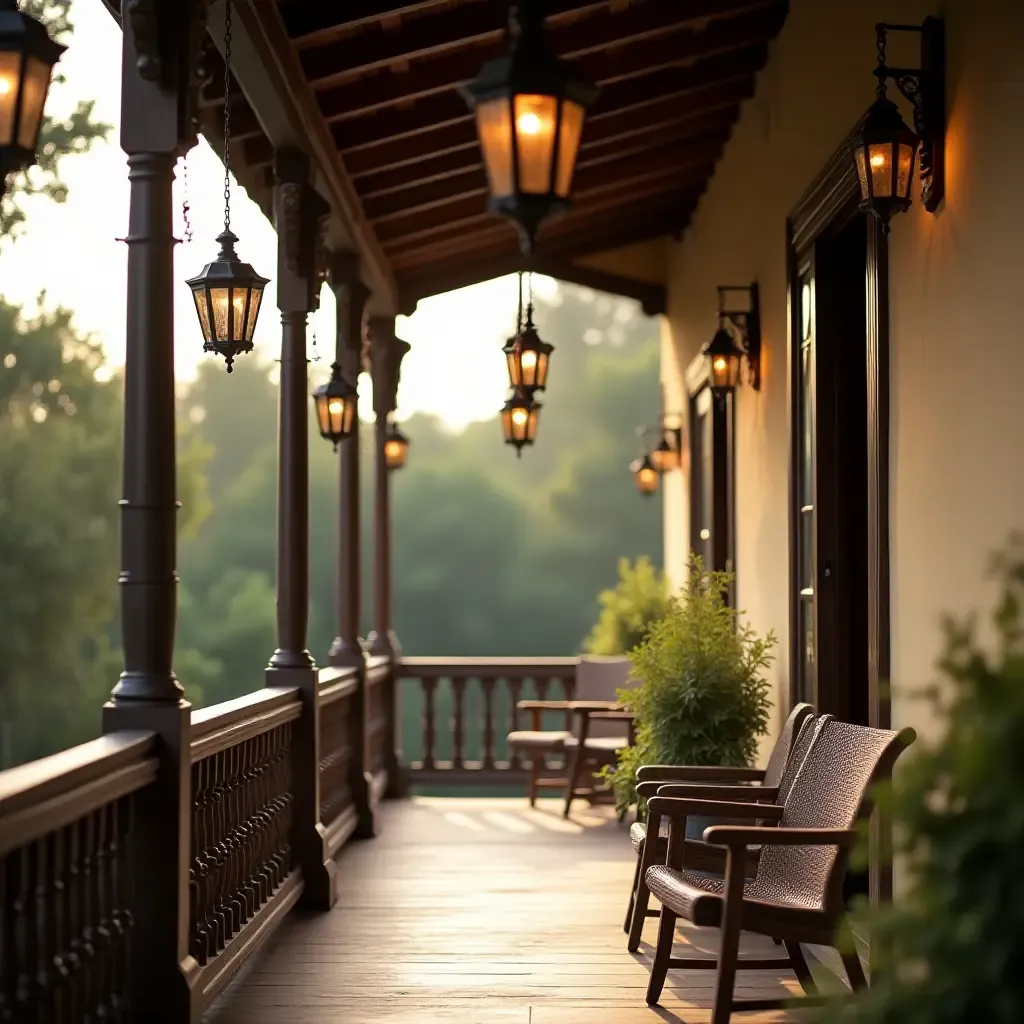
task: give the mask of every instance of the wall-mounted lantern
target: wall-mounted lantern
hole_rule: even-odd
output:
[[[932,213],[936,210],[944,194],[945,88],[944,26],[940,19],[930,16],[919,26],[877,24],[876,28],[878,63],[874,71],[878,82],[876,98],[851,141],[851,146],[861,192],[861,209],[881,219],[883,231],[888,232],[891,215],[908,209],[912,202],[911,193],[916,158],[919,148],[923,206]],[[888,31],[908,31],[921,33],[921,59],[919,68],[889,67],[886,63],[886,43]],[[916,133],[905,124],[895,104],[887,98],[886,83],[890,78],[913,107]]]
[[[509,339],[502,349],[506,357],[511,387],[520,389],[529,395],[545,390],[551,355],[555,347],[541,339],[533,322],[532,285],[532,274],[530,288],[530,300],[526,308],[526,319],[524,324],[522,316],[522,271],[519,275],[519,310],[517,316],[517,330],[515,336]]]
[[[681,427],[670,427],[665,425],[665,417],[662,418],[657,431],[660,435],[660,439],[650,453],[650,459],[655,469],[661,474],[681,469],[682,464],[682,438],[683,432]]]
[[[388,426],[384,447],[384,454],[385,464],[388,470],[397,470],[403,468],[406,462],[410,441],[401,431],[393,420]]]
[[[224,202],[224,230],[216,239],[222,247],[214,261],[206,265],[200,274],[186,282],[193,294],[204,340],[204,351],[216,352],[225,358],[228,372],[232,372],[235,355],[252,352],[254,331],[264,290],[269,280],[257,274],[251,266],[242,262],[235,252],[236,237],[230,228],[230,162],[231,0],[225,2],[224,100],[223,123]]]
[[[650,496],[657,491],[659,480],[659,473],[654,464],[650,454],[646,454],[635,460],[630,466],[630,470],[633,474],[636,487],[640,494],[646,497]]]
[[[500,416],[505,443],[514,446],[517,452],[517,457],[521,457],[522,447],[534,444],[541,405],[520,389],[514,389],[501,411]]]
[[[539,224],[552,214],[567,208],[586,111],[596,99],[597,89],[576,74],[572,65],[550,52],[544,37],[544,5],[542,0],[522,0],[511,4],[508,36],[511,45],[507,54],[484,63],[476,79],[461,91],[476,115],[477,130],[490,185],[490,208],[517,223],[524,254],[532,252]]]
[[[358,400],[357,389],[344,378],[340,364],[336,362],[332,366],[332,373],[330,379],[315,390],[312,394],[319,429],[322,437],[332,443],[336,451],[340,442],[352,434],[356,421]]]
[[[748,367],[747,381],[754,390],[760,389],[760,360],[761,338],[758,284],[754,283],[744,286],[718,286],[718,329],[712,339],[702,348],[702,355],[708,360],[709,382],[713,394],[722,402],[741,382],[741,370],[745,359]],[[747,293],[746,305],[732,305],[726,296],[731,293]]]
[[[36,148],[53,69],[66,48],[50,38],[43,24],[18,9],[16,0],[0,0],[0,188],[5,187],[7,175],[27,167],[36,161]]]

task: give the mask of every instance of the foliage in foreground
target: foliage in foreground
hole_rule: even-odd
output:
[[[914,758],[901,773],[888,802],[895,820],[908,875],[909,893],[875,923],[882,948],[890,953],[873,972],[872,990],[841,1007],[830,1007],[822,1020],[878,1024],[961,1024],[966,1021],[1013,1024],[1024,1020],[1024,770],[1024,535],[1017,535],[992,564],[1001,589],[988,630],[979,632],[976,616],[945,620],[946,648],[938,664],[944,681],[923,694],[946,725],[944,737]]]
[[[610,656],[627,654],[644,641],[652,624],[664,615],[668,605],[668,589],[666,580],[647,556],[641,556],[632,565],[627,557],[618,560],[618,585],[601,591],[598,598],[601,609],[598,621],[583,642],[583,649],[592,654]]]
[[[654,763],[701,765],[748,765],[756,754],[757,738],[766,731],[770,706],[769,683],[764,674],[772,660],[773,634],[762,637],[741,621],[740,613],[726,603],[733,574],[705,570],[699,555],[690,559],[688,579],[680,593],[669,598],[664,616],[653,623],[645,641],[630,654],[633,676],[641,682],[636,689],[620,691],[620,697],[636,716],[636,745],[621,753],[618,763],[605,771],[614,788],[619,808],[635,801],[635,773],[640,765]]]

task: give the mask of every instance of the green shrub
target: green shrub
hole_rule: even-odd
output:
[[[688,580],[679,594],[668,599],[664,615],[651,625],[646,639],[629,655],[633,674],[641,685],[618,695],[636,716],[636,745],[621,753],[618,763],[604,774],[614,786],[618,807],[635,802],[635,772],[641,764],[750,765],[756,753],[758,737],[767,730],[770,686],[763,673],[772,661],[773,633],[763,638],[741,623],[739,613],[726,603],[733,574],[705,570],[699,556],[691,557]]]
[[[615,587],[602,591],[598,598],[601,609],[599,619],[583,643],[584,651],[598,655],[612,656],[626,654],[643,641],[652,623],[664,615],[668,600],[667,581],[646,556],[640,556],[632,566],[627,558],[620,559],[618,565],[619,582]]]
[[[979,640],[976,617],[945,620],[946,647],[938,665],[946,683],[923,693],[946,726],[942,739],[918,752],[904,768],[887,800],[907,871],[908,893],[872,923],[883,958],[872,970],[872,989],[823,1015],[822,1021],[855,1021],[859,1024],[1018,1024],[1024,1020],[1024,666],[1024,537],[1018,535],[994,561],[993,573],[1002,586],[985,644]]]

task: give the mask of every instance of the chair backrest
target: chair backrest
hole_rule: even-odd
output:
[[[916,738],[912,729],[899,732],[871,728],[830,719],[816,732],[788,795],[779,827],[849,829],[871,814],[870,786],[888,775],[898,757]],[[757,888],[780,901],[836,915],[842,910],[842,885],[849,851],[831,846],[772,846],[769,842],[762,850],[757,873]]]
[[[827,714],[819,716],[810,713],[802,720],[796,740],[791,749],[790,756],[778,784],[779,791],[776,803],[781,805],[786,803],[796,778],[809,750],[820,731],[834,718]]]
[[[799,703],[793,709],[784,724],[766,767],[764,781],[765,786],[780,786],[786,768],[790,761],[793,748],[805,720],[813,714],[813,707],[806,703]]]
[[[631,665],[626,657],[607,657],[586,655],[581,657],[577,665],[574,697],[578,700],[603,701],[616,701],[618,690],[635,686],[637,682],[630,678]],[[589,727],[589,736],[596,738],[627,735],[627,726],[626,722],[594,720]]]

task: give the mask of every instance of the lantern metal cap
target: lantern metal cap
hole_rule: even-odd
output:
[[[867,144],[889,142],[899,136],[904,136],[916,144],[918,137],[903,119],[896,104],[887,97],[879,97],[873,102],[851,140],[852,146],[857,147]]]
[[[701,354],[705,356],[737,356],[742,357],[745,353],[744,349],[739,345],[733,336],[724,326],[720,326],[711,340],[702,347]]]
[[[205,266],[198,276],[185,281],[190,288],[206,284],[218,286],[256,286],[263,288],[269,283],[269,279],[258,274],[251,265],[241,261],[234,248],[239,238],[229,229],[225,230],[215,238],[221,247],[217,257]]]
[[[17,0],[0,0],[0,51],[17,50],[38,58],[52,67],[66,51],[67,47],[51,38],[45,26],[38,20],[20,10],[17,5]]]

